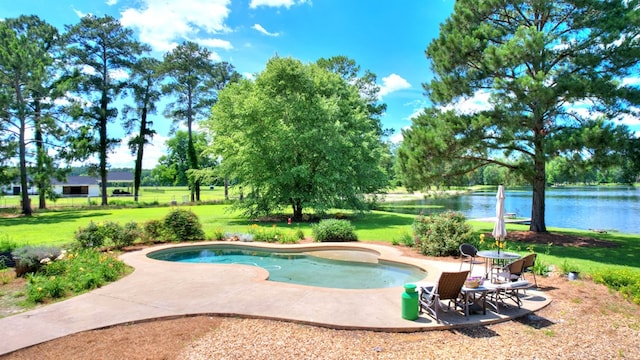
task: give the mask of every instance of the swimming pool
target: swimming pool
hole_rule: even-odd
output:
[[[370,289],[394,287],[422,280],[427,276],[426,271],[416,266],[379,260],[376,254],[372,252],[349,248],[345,249],[307,249],[296,251],[289,250],[283,251],[255,247],[220,245],[204,245],[172,248],[157,251],[147,254],[150,258],[158,260],[188,263],[234,264],[256,266],[263,268],[269,272],[268,280],[272,281],[320,287],[348,289]]]

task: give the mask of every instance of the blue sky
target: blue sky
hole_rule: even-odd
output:
[[[0,19],[34,14],[63,30],[64,25],[77,24],[81,16],[88,14],[113,16],[135,32],[141,41],[151,45],[154,51],[153,55],[160,57],[184,40],[194,41],[209,48],[214,54],[216,60],[232,62],[238,72],[248,76],[262,71],[268,59],[275,55],[292,57],[305,62],[313,62],[322,57],[344,55],[356,61],[361,67],[375,73],[381,86],[382,102],[387,103],[387,111],[383,118],[383,127],[395,129],[398,135],[401,128],[409,126],[411,117],[426,105],[421,85],[430,79],[430,66],[424,54],[427,44],[437,35],[439,26],[452,12],[455,0],[409,0],[399,1],[377,0],[240,0],[62,0],[52,1],[32,0],[10,1],[2,0],[0,4]],[[169,124],[156,116],[155,125],[159,133],[152,148],[145,150],[145,168],[152,168],[160,155],[164,153],[163,143],[168,137]],[[133,158],[123,146],[108,158],[112,167],[133,167]],[[119,131],[119,124],[112,124],[113,132]]]
[[[89,14],[100,16],[108,14],[121,21],[122,25],[133,30],[140,40],[153,48],[153,55],[159,58],[185,40],[196,42],[212,51],[214,60],[232,62],[237,71],[247,76],[261,72],[269,58],[275,55],[292,57],[305,62],[315,62],[318,58],[344,55],[354,60],[364,69],[368,69],[377,75],[383,102],[387,104],[387,111],[382,119],[384,128],[393,128],[396,132],[394,140],[399,140],[400,130],[411,125],[411,118],[427,106],[427,98],[423,95],[422,84],[431,80],[430,64],[424,53],[427,46],[438,34],[439,26],[452,13],[455,0],[149,0],[0,0],[0,19],[34,14],[63,30],[64,25],[77,24],[82,16]],[[158,132],[151,146],[145,148],[144,168],[154,168],[159,157],[166,152],[164,145],[169,136],[170,121],[157,114],[154,126]],[[108,157],[112,167],[133,167],[134,161],[126,145],[126,140],[119,124],[113,123],[109,135],[123,138],[123,145]],[[454,108],[469,112],[487,107],[489,93],[480,91],[473,97],[456,103]],[[640,135],[640,120],[636,117],[629,116],[618,119]],[[576,103],[571,105],[576,112],[587,112],[587,104]],[[640,75],[622,80],[635,85],[640,84]]]

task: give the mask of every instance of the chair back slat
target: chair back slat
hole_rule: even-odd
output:
[[[443,272],[439,278],[437,291],[441,300],[456,299],[459,295],[466,279],[470,271],[463,271],[461,272]]]
[[[515,261],[507,265],[510,274],[515,275],[519,275],[523,272],[524,268],[524,258]]]
[[[523,258],[524,262],[523,266],[523,270],[534,266],[537,254],[535,253],[531,253]]]

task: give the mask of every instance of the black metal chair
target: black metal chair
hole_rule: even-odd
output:
[[[469,271],[471,274],[474,265],[476,256],[478,251],[476,247],[471,244],[466,243],[462,243],[459,248],[461,261],[459,270],[461,270],[464,262],[467,261],[470,263],[470,267]]]

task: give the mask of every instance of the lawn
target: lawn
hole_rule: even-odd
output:
[[[139,202],[142,204],[169,204],[174,201],[178,204],[188,202],[190,198],[190,193],[188,188],[184,186],[182,187],[140,187]],[[100,204],[101,200],[99,197],[92,197],[88,199],[85,197],[63,197],[53,201],[47,200],[47,208],[67,208],[71,207],[76,208],[86,207],[91,204],[96,205]],[[213,190],[208,187],[201,187],[201,202],[207,202],[220,201],[224,200],[224,187],[220,186],[216,186]],[[20,196],[7,195],[0,198],[0,208],[18,208],[21,200]],[[133,195],[129,196],[109,196],[109,203],[125,203],[134,204]],[[30,195],[32,207],[37,207],[38,195]],[[123,189],[123,187],[115,187],[106,189],[108,194],[112,194],[114,189]]]
[[[80,227],[84,227],[91,221],[99,223],[106,221],[113,221],[122,224],[133,221],[140,224],[153,219],[162,219],[172,208],[168,207],[127,208],[122,209],[97,207],[78,209],[38,212],[31,218],[19,217],[0,217],[0,240],[9,240],[22,245],[63,245],[74,241],[74,232]],[[566,261],[580,268],[583,273],[591,273],[607,268],[631,268],[640,269],[640,261],[635,254],[640,253],[640,235],[630,235],[615,233],[601,234],[588,231],[566,229],[550,228],[551,232],[598,238],[614,242],[620,246],[588,248],[536,245],[508,242],[509,250],[525,254],[531,246],[539,255],[539,260],[550,265],[560,266]],[[374,211],[363,215],[348,214],[352,220],[360,240],[389,243],[398,242],[402,237],[410,234],[414,215],[402,214],[380,211]],[[230,206],[223,204],[210,204],[194,206],[184,205],[198,215],[207,236],[211,236],[215,232],[221,230],[225,232],[247,232],[253,222],[242,217],[239,213],[230,211]],[[311,235],[311,225],[307,223],[296,223],[289,225],[284,221],[259,223],[259,226],[270,227],[274,225],[278,227],[300,229],[308,236]],[[493,223],[470,221],[477,234],[491,232]],[[181,197],[181,191],[164,190],[165,198]],[[528,230],[528,226],[508,224],[507,231]],[[222,189],[211,192],[212,199]]]

